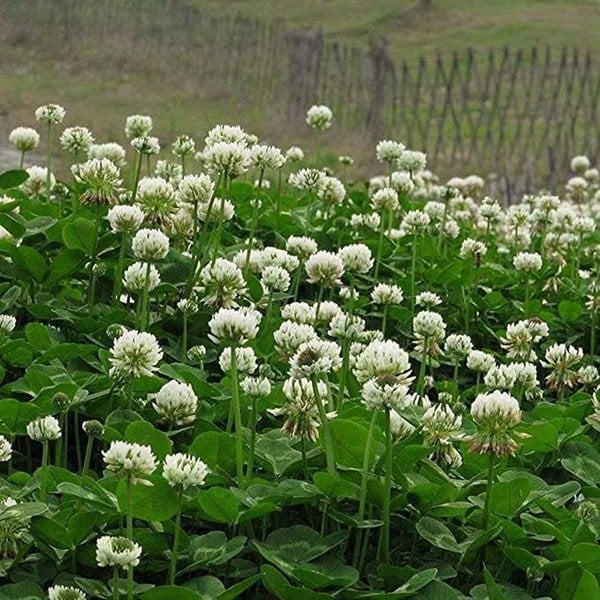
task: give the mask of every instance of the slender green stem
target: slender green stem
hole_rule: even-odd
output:
[[[243,437],[240,401],[239,394],[238,376],[237,367],[237,358],[236,345],[231,345],[231,368],[230,372],[231,384],[232,403],[234,416],[235,429],[234,433],[235,437],[236,470],[239,488],[244,488],[245,483],[244,479],[243,462]]]
[[[146,265],[146,269],[144,285],[142,293],[140,300],[140,322],[139,326],[141,331],[145,331],[148,324],[148,315],[149,311],[148,302],[149,293],[150,275],[151,264],[149,261]]]
[[[255,458],[256,433],[257,415],[256,396],[252,396],[251,413],[249,426],[250,434],[250,449],[246,477],[248,481],[252,478],[254,466]]]
[[[22,152],[21,153],[19,165],[19,169],[23,169],[24,165],[25,152],[24,151]]]
[[[51,170],[52,148],[52,139],[51,137],[52,123],[48,121],[47,130],[47,146],[46,167],[47,171],[46,176],[46,193],[47,201],[50,202],[51,198],[51,187],[52,189],[51,180],[52,175]]]
[[[392,470],[392,441],[390,417],[390,410],[386,408],[385,415],[386,456],[385,467],[385,477],[383,503],[383,524],[381,542],[383,562],[388,564],[390,560],[390,537],[391,515],[391,492]]]
[[[593,360],[595,358],[596,344],[596,331],[597,311],[593,309],[591,319],[590,347],[590,354]]]
[[[426,369],[427,355],[427,349],[428,339],[424,337],[423,342],[423,349],[421,358],[421,362],[418,376],[417,385],[417,392],[419,396],[423,396],[424,392],[424,382]]]
[[[411,262],[411,287],[410,291],[411,299],[411,314],[413,318],[415,313],[416,295],[415,285],[416,271],[417,244],[417,234],[414,234],[413,237],[412,251]]]
[[[119,600],[120,596],[119,587],[119,567],[115,566],[113,570],[113,600]]]
[[[258,211],[256,209],[253,209],[253,214],[251,222],[248,241],[248,245],[245,258],[244,269],[244,277],[247,278],[249,272],[250,264],[251,254],[253,247],[254,238],[257,222]]]
[[[527,312],[527,307],[529,303],[530,297],[530,280],[528,275],[526,280],[525,287],[525,301],[524,312]]]
[[[317,300],[315,311],[315,322],[317,322],[319,317],[320,310],[321,304],[323,299],[324,289],[323,283],[321,283],[319,287],[318,295]]]
[[[344,339],[342,346],[342,368],[340,372],[340,376],[338,393],[337,404],[336,409],[340,410],[344,400],[347,376],[347,372],[349,369],[350,347],[350,339]]]
[[[261,167],[259,174],[259,176],[256,189],[260,192],[262,188],[262,184],[264,176],[265,168],[263,167]]]
[[[183,318],[182,346],[182,361],[186,359],[188,343],[188,311],[184,311],[182,316]]]
[[[363,522],[366,505],[367,489],[370,457],[373,439],[374,430],[377,416],[377,412],[373,411],[366,442],[363,459],[359,506],[358,521]]]
[[[179,541],[181,525],[182,502],[183,496],[183,488],[181,485],[179,488],[177,508],[172,551],[170,563],[168,582],[169,585],[175,585],[177,562],[178,557]]]
[[[42,460],[41,467],[42,471],[41,476],[41,480],[40,499],[43,503],[46,499],[47,477],[47,472],[49,452],[49,441],[45,439],[42,443]]]
[[[214,244],[211,262],[211,267],[214,266],[217,259],[220,245],[224,222],[224,207],[225,199],[222,197],[220,206],[219,215]]]
[[[485,500],[483,512],[482,529],[486,530],[488,525],[492,494],[493,475],[494,467],[494,455],[490,453],[489,458],[487,481],[486,490]]]
[[[86,476],[90,466],[92,449],[93,447],[93,436],[88,436],[85,453],[84,462],[81,475],[82,480]]]
[[[60,439],[56,444],[55,449],[56,454],[55,457],[55,464],[58,468],[62,466],[63,458],[63,451],[65,427],[65,412],[60,412],[59,419],[60,429],[63,434]]]
[[[296,302],[298,298],[299,289],[301,281],[304,263],[301,259],[294,276],[293,293],[293,301]]]
[[[90,283],[89,294],[89,307],[94,304],[95,297],[96,277],[94,269],[97,261],[100,234],[102,213],[101,213],[101,204],[95,204],[95,231],[94,242],[90,261],[89,274]]]
[[[124,232],[121,237],[121,241],[118,259],[115,269],[115,276],[113,288],[113,304],[119,304],[122,287],[122,280],[124,265],[124,259],[127,245],[128,235]]]
[[[142,164],[142,160],[143,156],[140,151],[138,154],[138,159],[135,172],[131,199],[131,203],[134,204],[136,199],[137,195],[138,186],[141,172]]]
[[[383,335],[385,338],[387,323],[389,309],[389,305],[385,304],[383,308],[382,322],[381,329]]]
[[[380,264],[383,248],[383,242],[385,230],[385,214],[381,215],[378,246],[375,265],[374,278],[377,279],[379,271]]]
[[[133,521],[132,498],[132,483],[128,478],[126,485],[126,508],[127,512],[126,516],[127,532],[127,536],[129,540],[133,541]],[[129,564],[127,575],[127,594],[128,600],[133,600],[133,586],[134,582],[133,577],[133,566]]]
[[[333,445],[329,423],[322,400],[319,393],[317,380],[314,375],[311,379],[313,392],[321,421],[321,430],[323,434],[323,439],[325,448],[327,468],[328,472],[334,476],[336,472]]]

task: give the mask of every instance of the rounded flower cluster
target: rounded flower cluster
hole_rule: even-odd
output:
[[[128,138],[137,138],[149,135],[153,127],[153,122],[151,117],[146,115],[131,115],[126,118],[125,129],[125,133]]]
[[[382,284],[377,284],[371,293],[371,299],[375,304],[384,305],[400,304],[404,298],[402,288],[396,285],[385,284],[381,283]]]
[[[113,233],[133,234],[137,231],[143,222],[144,218],[144,212],[138,206],[122,205],[114,205],[108,212],[107,217],[110,226]]]
[[[221,308],[211,319],[209,323],[209,327],[211,334],[208,336],[217,343],[221,342],[231,345],[241,345],[256,337],[261,319],[261,315],[256,310],[246,309],[231,309]]]
[[[112,142],[100,144],[92,144],[88,150],[88,159],[97,158],[99,159],[106,158],[119,167],[125,166],[126,160],[126,151],[120,144]]]
[[[34,150],[38,146],[40,139],[39,133],[35,129],[28,127],[18,127],[13,129],[9,135],[9,142],[19,151],[23,153]]]
[[[62,122],[65,116],[66,112],[64,108],[57,104],[48,104],[38,107],[35,111],[35,116],[38,121],[50,124],[57,124]]]
[[[351,273],[356,273],[363,274],[368,272],[372,267],[374,263],[370,249],[364,244],[350,244],[339,249],[338,254],[342,261],[345,270]]]
[[[154,261],[164,259],[168,253],[169,249],[169,239],[165,234],[158,230],[154,229],[140,229],[135,235],[132,241],[132,249],[134,254],[138,259],[146,261]]]
[[[198,399],[193,389],[189,384],[173,381],[166,382],[157,393],[151,396],[153,408],[162,419],[172,425],[183,425],[191,423],[195,420],[198,403]]]
[[[382,162],[386,162],[391,164],[398,161],[406,147],[401,143],[390,140],[381,140],[376,147],[376,156],[378,161]]]
[[[46,416],[44,417],[40,417],[30,422],[26,427],[27,434],[32,440],[42,442],[59,439],[62,435],[59,422],[54,416]]]
[[[182,453],[168,454],[164,460],[163,471],[163,475],[170,486],[185,489],[194,486],[200,486],[204,484],[205,479],[209,472],[207,465],[200,459],[191,455]]]
[[[103,536],[97,539],[96,546],[96,560],[99,567],[112,567],[125,569],[137,566],[142,552],[142,547],[138,544],[124,537],[110,536]]]
[[[542,267],[542,258],[540,254],[536,253],[520,252],[513,258],[513,266],[517,271],[528,272],[534,272],[539,271]]]
[[[84,592],[77,588],[76,587],[60,585],[56,585],[48,588],[48,600],[86,600],[86,596]]]
[[[133,443],[118,440],[112,442],[108,450],[102,452],[103,458],[107,469],[115,473],[117,476],[128,479],[132,483],[139,483],[148,484],[145,478],[150,475],[156,470],[157,462],[150,446]]]
[[[326,287],[331,287],[341,285],[341,278],[344,272],[344,264],[341,258],[336,254],[326,251],[319,251],[309,257],[305,265],[305,270],[308,276],[308,283],[321,284]]]
[[[293,378],[309,378],[337,371],[342,366],[341,349],[337,343],[314,338],[302,343],[298,348],[290,360],[291,374]]]
[[[122,333],[112,344],[110,361],[112,365],[110,372],[112,377],[129,379],[133,377],[150,376],[157,370],[157,365],[164,354],[155,336],[149,333],[130,330]]]
[[[60,136],[60,143],[62,148],[66,151],[72,153],[77,153],[81,152],[87,154],[91,146],[94,142],[94,137],[87,127],[76,126],[67,128],[66,128]]]
[[[330,128],[333,120],[333,114],[330,108],[324,105],[313,105],[307,112],[306,121],[309,126],[315,129],[324,130]]]
[[[235,348],[236,365],[238,373],[249,375],[255,372],[257,368],[256,356],[254,350],[248,347]],[[229,373],[231,370],[233,349],[230,347],[223,348],[223,350],[219,358],[219,366],[224,373]]]

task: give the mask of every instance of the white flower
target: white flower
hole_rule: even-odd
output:
[[[125,332],[119,337],[114,340],[110,360],[112,367],[110,371],[110,376],[127,378],[145,376],[151,376],[153,372],[157,370],[157,365],[164,354],[154,334],[133,330]]]
[[[246,146],[237,142],[217,142],[212,145],[207,147],[203,154],[206,169],[209,173],[216,174],[225,174],[230,177],[235,177],[248,170],[251,165],[250,156],[250,152]]]
[[[0,335],[7,336],[11,334],[14,329],[16,325],[16,318],[10,315],[0,314]]]
[[[240,126],[222,125],[217,125],[209,131],[205,139],[205,145],[209,147],[221,142],[234,143],[238,143],[243,145],[247,145],[247,139],[248,135],[246,133]]]
[[[351,217],[351,225],[353,229],[358,229],[364,227],[375,231],[378,230],[381,222],[381,218],[379,214],[375,213],[369,214],[353,214]]]
[[[422,234],[430,223],[431,220],[428,214],[419,210],[412,210],[407,212],[402,221],[400,228],[402,235],[415,235]]]
[[[131,115],[126,118],[125,129],[125,133],[128,138],[137,138],[150,135],[149,134],[153,128],[153,122],[151,117],[146,115]]]
[[[595,385],[600,377],[600,373],[596,367],[592,365],[588,365],[579,368],[577,372],[578,381],[583,385],[589,385],[587,386]]]
[[[588,157],[583,155],[573,157],[571,161],[570,166],[572,171],[576,173],[581,174],[590,168],[590,161]]]
[[[460,258],[475,257],[481,257],[485,255],[487,251],[487,246],[482,242],[471,238],[467,238],[467,239],[463,241],[459,254]]]
[[[305,264],[305,270],[308,276],[309,283],[319,283],[325,286],[329,287],[341,285],[341,278],[344,272],[344,265],[342,259],[337,255],[327,251],[318,251],[309,258]]]
[[[175,196],[175,191],[173,185],[161,177],[144,177],[139,181],[136,198],[136,202],[141,207],[145,214],[148,221],[154,223],[167,221],[178,209]]]
[[[57,104],[48,104],[38,107],[35,111],[35,116],[38,121],[50,124],[57,124],[62,122],[65,116],[66,112],[64,108]]]
[[[468,355],[466,364],[468,368],[480,373],[487,373],[495,364],[495,359],[493,355],[477,350],[471,350]]]
[[[270,266],[275,266],[284,268],[286,271],[290,272],[294,270],[299,266],[299,262],[298,258],[290,254],[285,250],[269,246],[268,246],[259,252],[258,259],[258,266],[261,271]]]
[[[391,180],[391,187],[399,193],[408,194],[412,193],[415,189],[415,183],[409,172],[401,171],[396,171],[392,173]]]
[[[113,233],[123,233],[132,234],[137,231],[143,222],[144,218],[144,213],[137,205],[114,205],[109,210],[107,216],[111,229]]]
[[[426,351],[427,353],[436,354],[440,351],[438,345],[445,337],[446,325],[441,315],[438,313],[430,311],[420,311],[413,319],[413,329],[416,340],[415,344],[417,351],[422,352]]]
[[[404,150],[398,160],[398,166],[400,170],[407,171],[413,174],[417,173],[425,168],[426,164],[426,156],[423,152],[407,150]]]
[[[300,170],[290,175],[288,179],[290,185],[298,189],[309,192],[318,193],[324,183],[325,175],[322,171],[315,169],[300,169]]]
[[[131,483],[137,483],[148,484],[145,477],[152,474],[155,470],[157,466],[156,458],[150,446],[118,440],[111,442],[109,449],[102,452],[104,462],[107,469],[115,473],[119,477],[127,478]]]
[[[313,238],[302,236],[289,236],[286,243],[286,248],[287,252],[295,256],[305,259],[317,252],[318,246],[316,242]]]
[[[143,291],[147,285],[148,292],[153,290],[161,283],[160,275],[155,266],[149,263],[136,262],[126,269],[123,276],[123,286],[129,291],[139,293]]]
[[[338,255],[341,259],[346,270],[352,273],[358,273],[363,274],[368,272],[372,267],[374,263],[371,251],[365,244],[352,244],[338,249]]]
[[[384,377],[373,378],[366,381],[361,388],[361,395],[363,404],[370,410],[383,409],[400,409],[405,407],[412,403],[412,399],[409,393],[409,387],[400,380],[391,376],[382,376]]]
[[[546,379],[551,388],[561,390],[565,387],[571,388],[575,385],[577,378],[577,374],[574,368],[583,357],[583,350],[570,345],[560,344],[554,344],[546,350],[545,356],[545,360],[542,365],[553,370]]]
[[[286,292],[290,285],[291,280],[288,271],[281,267],[277,266],[268,266],[262,271],[260,280],[263,287],[267,292],[272,292],[276,291],[281,292]]]
[[[80,199],[82,203],[99,204],[116,204],[118,198],[118,194],[122,181],[119,168],[113,162],[106,158],[94,158],[82,163],[71,166],[71,170],[76,181],[85,185],[87,189],[81,194]]]
[[[440,464],[456,468],[460,467],[462,463],[462,457],[452,444],[453,440],[460,440],[463,436],[460,431],[462,423],[462,418],[454,414],[451,408],[446,405],[436,405],[438,406],[428,408],[422,418],[424,438],[424,444],[434,447],[434,451],[429,458],[439,462]]]
[[[315,321],[327,324],[337,315],[342,311],[338,304],[332,301],[323,301],[319,307],[318,315],[316,315],[316,305],[312,306],[315,312]]]
[[[78,126],[66,128],[60,136],[60,142],[61,146],[65,151],[73,153],[82,152],[87,154],[91,145],[94,143],[94,137],[87,127]]]
[[[314,375],[320,375],[337,371],[342,366],[341,349],[337,343],[322,340],[315,338],[302,343],[298,348],[290,360],[291,372],[292,377],[297,378],[310,378]]]
[[[399,205],[398,193],[395,189],[387,187],[380,189],[374,193],[371,199],[371,206],[374,210],[383,211],[392,211],[397,209]]]
[[[88,159],[97,158],[99,159],[106,158],[110,160],[119,167],[125,166],[126,160],[126,151],[120,144],[112,142],[99,144],[92,144],[88,150]]]
[[[11,131],[8,138],[9,142],[14,145],[16,149],[23,153],[33,150],[38,146],[40,139],[39,133],[35,129],[27,127],[17,127]]]
[[[286,152],[286,158],[291,162],[298,162],[304,159],[304,153],[301,148],[295,146],[291,146]]]
[[[365,330],[366,324],[363,318],[356,315],[345,314],[345,313],[341,311],[330,320],[328,334],[335,339],[357,340],[358,338],[362,339],[362,335]]]
[[[346,196],[346,189],[340,180],[334,177],[326,176],[322,178],[317,194],[320,199],[330,204],[341,204]]]
[[[140,136],[132,139],[130,143],[135,150],[141,154],[146,155],[152,155],[159,154],[160,150],[160,146],[158,138],[150,136]]]
[[[179,136],[178,136],[172,145],[172,150],[173,154],[179,157],[184,157],[194,152],[196,147],[194,139],[188,135],[184,134]]]
[[[59,422],[54,416],[46,416],[44,417],[40,417],[30,422],[27,426],[27,434],[32,440],[42,442],[59,439],[62,435]]]
[[[405,438],[411,435],[416,429],[412,424],[403,417],[395,410],[391,409],[389,412],[390,418],[390,429],[393,436],[400,438]]]
[[[103,536],[98,538],[96,544],[97,548],[96,553],[96,560],[99,567],[114,567],[126,569],[130,566],[137,566],[142,552],[142,547],[138,544],[124,537],[108,536]]]
[[[243,274],[240,268],[234,263],[222,258],[218,258],[212,263],[208,263],[201,271],[199,277],[199,292],[202,296],[202,302],[208,306],[215,306],[227,308],[232,308],[237,306],[236,300],[240,295],[244,294],[247,288]]]
[[[178,425],[183,425],[191,423],[195,420],[198,403],[198,398],[190,385],[172,380],[163,385],[157,393],[149,396],[152,401],[152,406],[162,419],[171,424]]]
[[[181,164],[165,160],[157,160],[154,171],[155,175],[176,186],[178,185],[183,177],[183,168]]]
[[[470,336],[463,334],[451,334],[445,339],[444,351],[446,355],[457,360],[466,358],[471,353],[473,346]]]
[[[381,140],[376,147],[376,156],[378,161],[383,162],[392,163],[398,160],[402,154],[405,148],[403,144],[395,141],[387,140]]]
[[[178,189],[181,200],[193,204],[208,203],[214,195],[215,185],[209,176],[205,174],[187,175],[181,179]]]
[[[425,291],[418,294],[415,299],[415,304],[418,306],[422,306],[426,308],[432,308],[441,304],[442,300],[439,295],[428,291]]]
[[[163,476],[171,487],[176,487],[180,486],[183,489],[193,486],[200,486],[204,484],[206,477],[210,472],[206,464],[198,458],[188,454],[180,453],[165,455],[163,469]]]
[[[535,252],[534,253],[524,252],[519,252],[513,259],[513,266],[517,271],[530,272],[539,271],[542,267],[542,259],[541,255]]]
[[[387,340],[383,341],[375,340],[368,344],[361,354],[357,357],[354,369],[354,373],[358,381],[362,383],[370,379],[392,376],[398,378],[402,384],[408,386],[412,381],[410,364],[408,355],[395,341]]]
[[[267,145],[255,144],[250,150],[250,159],[252,166],[261,169],[279,169],[285,164],[285,158],[279,148]]]
[[[243,347],[235,349],[236,364],[238,373],[246,375],[251,375],[256,371],[257,367],[256,355],[253,349],[248,347]],[[228,346],[229,347],[224,348],[219,358],[219,366],[224,373],[229,373],[231,370],[232,348]]]
[[[305,302],[292,302],[281,307],[281,315],[283,319],[304,324],[315,324],[315,308],[307,303]]]
[[[257,336],[261,317],[258,311],[250,309],[233,309],[221,308],[218,312],[214,314],[209,323],[210,332],[209,337],[217,343],[222,342],[231,345],[244,344]]]
[[[487,393],[479,394],[471,406],[470,411],[472,417],[475,422],[480,423],[484,422],[489,419],[501,418],[514,425],[519,423],[521,419],[521,412],[518,401],[508,393],[499,391],[493,391]]]
[[[75,587],[59,585],[56,585],[48,588],[48,600],[86,600],[86,596],[84,592],[79,589]]]
[[[10,460],[12,456],[12,445],[8,439],[4,436],[0,434],[0,462],[6,462]]]
[[[403,299],[403,292],[402,288],[396,285],[385,284],[381,283],[382,284],[377,284],[371,293],[371,297],[374,303],[382,305],[395,304],[400,304]]]
[[[165,258],[169,250],[169,239],[165,234],[158,230],[154,229],[140,229],[135,235],[132,241],[132,249],[134,254],[138,259],[146,261],[153,261]]]
[[[19,187],[25,194],[34,196],[44,193],[46,188],[46,183],[47,169],[43,167],[33,166],[26,169],[26,171],[29,176],[27,180]],[[51,173],[50,185],[52,189],[56,184],[55,176]]]
[[[240,382],[240,389],[249,396],[254,397],[266,397],[270,395],[271,391],[271,382],[265,377],[257,377],[245,376]]]
[[[324,105],[313,105],[307,112],[306,121],[308,125],[314,129],[323,130],[330,128],[333,118],[333,114],[330,108]]]

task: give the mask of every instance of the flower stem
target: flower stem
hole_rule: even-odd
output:
[[[128,478],[126,485],[127,485],[126,492],[126,508],[127,512],[126,516],[127,532],[127,536],[129,540],[133,541],[133,527],[132,494],[132,483]],[[127,580],[127,596],[128,600],[133,600],[133,565],[128,565]]]
[[[122,279],[125,253],[127,244],[127,234],[123,233],[121,238],[121,242],[117,264],[115,268],[115,276],[113,290],[113,303],[118,305],[120,298],[122,286]]]
[[[119,567],[115,565],[113,572],[113,600],[119,600],[120,596],[119,587]]]
[[[483,512],[482,530],[486,530],[488,525],[490,508],[491,504],[492,490],[493,479],[494,461],[494,455],[489,453],[489,459],[487,480],[485,500]]]
[[[366,442],[363,459],[359,507],[358,520],[363,522],[366,504],[367,488],[369,468],[369,462],[373,438],[374,429],[377,416],[377,412],[373,411]]]
[[[95,231],[94,242],[90,261],[89,274],[90,281],[89,294],[89,300],[88,305],[91,307],[94,303],[95,298],[96,276],[94,270],[96,264],[98,251],[100,233],[101,223],[101,204],[95,204]]]
[[[145,331],[148,323],[148,298],[149,294],[150,274],[151,263],[149,261],[146,265],[146,269],[144,286],[140,300],[140,322],[139,326],[141,332]]]
[[[416,267],[417,245],[417,236],[415,233],[413,236],[412,252],[411,263],[411,286],[410,290],[411,300],[411,314],[414,318],[416,301],[415,288]]]
[[[389,309],[389,305],[385,303],[383,310],[382,321],[381,330],[383,335],[385,336],[387,323],[388,313]]]
[[[93,444],[93,436],[88,436],[83,466],[81,476],[82,480],[86,475],[89,468],[90,463]]]
[[[385,415],[386,456],[385,469],[385,475],[383,503],[383,525],[381,543],[383,558],[383,563],[389,563],[390,557],[390,536],[391,514],[391,490],[392,468],[392,442],[390,416],[390,410],[386,408]]]
[[[134,204],[136,199],[139,181],[141,172],[142,164],[142,154],[140,151],[138,154],[138,159],[135,172],[131,199],[131,203]]]
[[[182,360],[186,360],[187,351],[188,343],[188,316],[187,311],[184,311],[183,316],[183,321],[182,344]]]
[[[250,431],[250,449],[246,477],[247,481],[251,479],[253,473],[255,454],[256,433],[257,415],[256,397],[252,395],[252,405],[250,421],[249,427]]]
[[[329,424],[322,400],[320,396],[316,377],[314,375],[311,379],[313,392],[321,421],[321,426],[323,434],[323,439],[325,448],[327,468],[328,472],[332,475],[336,475],[333,445]]]
[[[45,439],[42,443],[42,461],[41,466],[42,470],[41,479],[40,499],[43,503],[46,498],[47,476],[47,471],[49,451],[49,441]]]
[[[19,169],[23,169],[24,165],[25,151],[21,152],[19,167]]]
[[[238,486],[243,489],[244,485],[243,458],[243,447],[241,409],[240,404],[237,365],[237,360],[236,345],[231,345],[231,366],[230,370],[232,402],[234,417],[235,429],[234,433],[235,437],[236,472],[237,472]]]
[[[172,551],[169,570],[168,585],[175,585],[176,571],[178,554],[179,540],[181,521],[183,491],[183,487],[180,486],[178,497],[177,511],[176,516]]]
[[[52,146],[51,139],[51,134],[52,126],[51,122],[48,122],[47,133],[47,145],[46,168],[46,191],[47,201],[50,202],[51,198],[51,179],[52,175],[51,170]]]
[[[380,226],[378,246],[374,274],[374,278],[377,279],[379,271],[380,263],[382,254],[383,246],[383,242],[385,227],[385,215],[381,215],[381,219]]]

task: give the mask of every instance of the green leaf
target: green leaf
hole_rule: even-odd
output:
[[[575,545],[569,554],[568,558],[576,560],[586,569],[595,574],[600,573],[600,546],[592,543],[583,542]]]
[[[30,600],[46,598],[44,591],[35,583],[31,581],[24,581],[17,583],[13,583],[0,586],[0,600]]]
[[[73,250],[81,250],[91,257],[95,245],[96,233],[96,227],[93,221],[84,218],[78,217],[64,226],[62,232],[62,236],[66,247]]]
[[[53,285],[64,283],[64,280],[76,273],[85,264],[85,256],[80,250],[74,249],[63,249],[55,256],[50,265],[46,284]]]
[[[38,251],[31,247],[27,246],[19,246],[12,254],[13,261],[18,271],[27,277],[32,279],[38,283],[42,282],[48,270],[48,267],[43,257]]]
[[[557,600],[588,600],[600,598],[600,586],[595,575],[580,566],[575,566],[561,572],[558,581],[556,588],[556,596]]]
[[[351,468],[362,469],[364,457],[364,449],[366,445],[368,434],[368,429],[356,422],[348,419],[335,419],[329,423],[333,444],[336,461],[339,465]],[[377,444],[373,444],[369,458],[369,468],[372,467],[375,461]]]
[[[229,490],[217,487],[213,487],[208,490],[199,492],[197,499],[199,505],[206,518],[214,522],[234,524],[239,516],[239,502],[233,493]]]
[[[142,594],[141,597],[144,600],[206,600],[206,597],[186,587],[171,585],[173,586],[159,586]]]
[[[147,521],[164,521],[174,516],[177,511],[178,499],[178,494],[166,481],[162,476],[152,475],[149,479],[152,485],[132,484],[131,489],[132,507],[133,517]],[[126,499],[126,492],[127,484],[124,480],[120,480],[117,489],[117,496],[121,513],[125,514],[127,502]]]
[[[171,452],[172,443],[166,434],[160,431],[147,421],[140,420],[132,423],[128,426],[125,432],[125,441],[146,445],[151,447],[158,460],[162,460],[167,454]]]
[[[498,515],[513,516],[517,513],[529,495],[531,490],[531,486],[528,480],[524,478],[520,478],[507,482],[498,482],[494,484],[492,492],[491,503],[491,509],[493,513]]]
[[[38,351],[46,350],[52,346],[53,342],[49,332],[48,328],[40,323],[28,323],[25,327],[25,336],[31,345]]]
[[[11,189],[17,187],[23,183],[29,178],[29,174],[25,170],[17,169],[9,170],[1,174],[0,175],[0,189],[5,190]]]
[[[488,595],[489,600],[507,600],[505,595],[496,583],[493,577],[485,565],[483,566],[484,573],[484,577],[487,589]]]
[[[244,592],[254,585],[255,583],[261,579],[261,574],[256,574],[232,586],[222,593],[217,596],[218,600],[233,600],[238,597]]]
[[[570,323],[577,321],[581,315],[583,311],[583,305],[579,302],[568,300],[564,300],[559,303],[558,312],[560,316],[565,322]]]
[[[280,600],[331,600],[331,595],[329,594],[314,592],[310,590],[290,585],[283,575],[274,568],[268,565],[263,565],[261,569],[261,580],[266,589],[277,598]]]
[[[416,523],[416,530],[420,535],[434,546],[451,552],[462,553],[463,550],[450,530],[444,524],[437,520],[430,517],[423,517]]]
[[[0,430],[5,433],[15,435],[26,435],[26,428],[29,422],[40,416],[40,411],[39,407],[31,403],[23,402],[10,398],[0,399]]]
[[[291,440],[288,438],[275,438],[271,436],[263,435],[258,435],[256,441],[255,449],[258,456],[270,469],[277,476],[281,475],[292,465],[299,462],[302,458],[302,453],[291,447]]]
[[[188,450],[189,453],[202,459],[211,469],[215,470],[222,469],[228,472],[234,471],[236,466],[235,455],[235,439],[233,435],[225,432],[208,431],[200,434],[193,441]]]
[[[295,576],[302,584],[311,589],[315,589],[333,586],[340,588],[345,588],[355,584],[359,578],[359,573],[354,567],[346,566],[336,557],[329,556],[318,561],[303,564],[295,568],[293,572]]]
[[[35,538],[55,548],[64,549],[69,549],[73,547],[73,543],[68,530],[60,523],[56,520],[45,516],[38,516],[31,519],[31,531]]]

